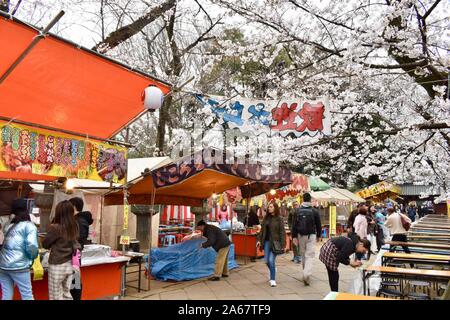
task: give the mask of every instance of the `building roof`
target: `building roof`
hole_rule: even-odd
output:
[[[438,195],[441,193],[438,187],[431,185],[421,185],[407,184],[403,184],[398,186],[402,187],[401,188],[401,195],[406,196],[419,196],[423,193],[425,193],[433,195]]]

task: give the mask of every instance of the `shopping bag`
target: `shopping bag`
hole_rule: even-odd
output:
[[[33,281],[35,281],[42,280],[44,277],[44,270],[40,260],[40,255],[38,255],[34,261],[32,266],[33,274]]]

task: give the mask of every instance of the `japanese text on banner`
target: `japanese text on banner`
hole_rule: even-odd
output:
[[[34,174],[58,177],[63,177],[85,179],[118,183],[124,183],[127,169],[127,149],[109,144],[42,129],[0,121],[0,171]]]

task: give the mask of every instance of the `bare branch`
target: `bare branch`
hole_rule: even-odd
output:
[[[101,53],[105,53],[131,37],[136,34],[146,26],[158,18],[167,11],[173,8],[177,0],[167,0],[167,1],[157,7],[156,7],[146,14],[135,21],[127,25],[122,27],[111,33],[106,37],[107,38],[96,45],[91,49]]]
[[[425,20],[432,12],[441,1],[442,0],[437,0],[430,8],[423,16],[422,19]]]

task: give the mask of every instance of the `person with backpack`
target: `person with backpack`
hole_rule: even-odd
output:
[[[322,227],[319,212],[311,206],[311,196],[308,192],[303,195],[304,202],[296,211],[296,218],[292,226],[292,233],[293,243],[299,246],[303,271],[303,282],[307,287],[310,283],[310,278],[312,274],[313,262],[315,255],[315,249],[316,241],[319,242],[321,238]]]
[[[70,291],[74,271],[73,262],[73,256],[81,247],[77,240],[79,235],[78,226],[74,216],[75,211],[74,207],[70,201],[66,200],[59,203],[56,207],[54,220],[48,229],[47,234],[42,243],[44,249],[50,249],[48,275],[49,300],[73,300]]]
[[[25,199],[17,199],[13,201],[11,211],[14,216],[5,234],[3,246],[0,252],[0,285],[2,289],[2,300],[13,300],[14,286],[18,287],[22,300],[34,300],[31,281],[30,268],[38,255],[38,242],[37,227],[31,222],[27,207],[27,203]]]

